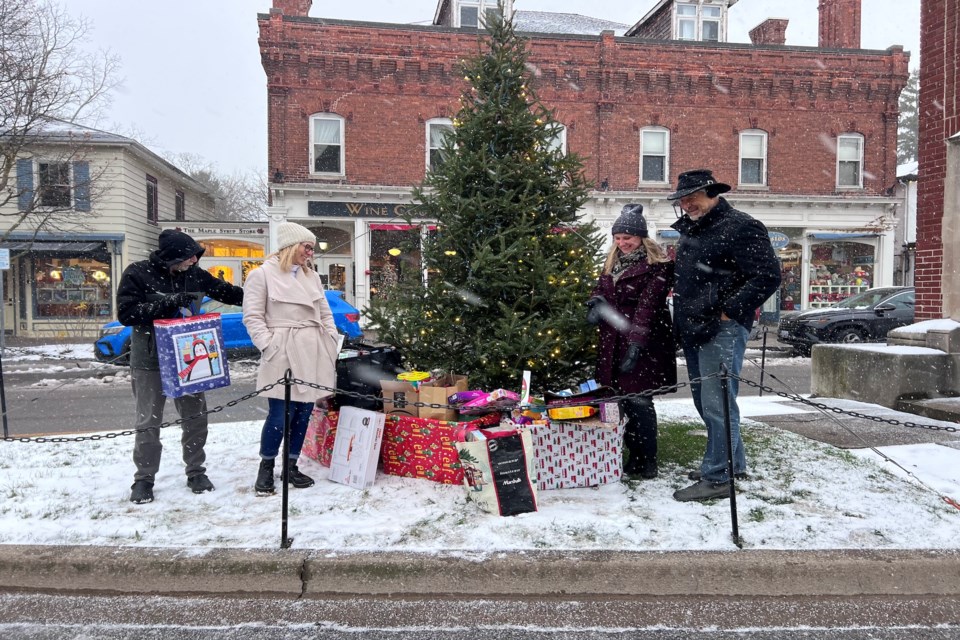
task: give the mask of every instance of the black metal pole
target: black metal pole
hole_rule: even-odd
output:
[[[728,371],[726,365],[721,363],[720,367],[721,373],[721,391],[723,396],[724,416],[727,444],[727,462],[728,468],[732,532],[733,543],[741,548],[741,542],[739,537],[736,499],[733,444],[732,429],[730,414],[729,384]]]
[[[2,416],[3,434],[4,438],[9,437],[8,423],[7,408],[5,396],[5,388],[2,371],[2,357],[0,357],[0,411],[2,411]]]
[[[759,392],[759,396],[763,396],[763,388],[765,368],[765,360],[767,348],[767,328],[765,325],[762,329],[762,343],[761,366],[760,378],[759,382],[760,386]]]
[[[287,368],[284,378],[284,429],[282,445],[281,479],[282,483],[282,515],[281,548],[289,548],[293,542],[292,538],[288,538],[288,488],[289,454],[290,422],[292,374],[292,370]]]

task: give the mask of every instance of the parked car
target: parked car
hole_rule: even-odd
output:
[[[796,352],[807,355],[815,343],[852,343],[884,341],[888,332],[892,329],[914,323],[915,292],[913,287],[881,287],[871,289],[849,297],[828,307],[813,309],[781,317],[778,328],[778,341],[793,346]]]
[[[243,357],[259,354],[242,322],[242,311],[239,306],[228,305],[205,297],[201,307],[201,313],[221,313],[224,345],[228,357]],[[94,355],[97,360],[125,366],[129,363],[131,328],[114,321],[103,326],[98,339],[94,344]],[[360,313],[357,308],[344,300],[342,291],[326,290],[326,297],[332,311],[337,328],[349,340],[357,340],[363,337],[359,324]]]

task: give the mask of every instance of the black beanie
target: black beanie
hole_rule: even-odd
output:
[[[174,229],[165,229],[159,236],[159,247],[156,253],[157,257],[165,266],[169,267],[195,256],[199,259],[203,254],[205,250],[189,235]]]
[[[611,232],[613,234],[627,234],[640,237],[648,237],[647,226],[645,219],[642,214],[644,207],[640,204],[628,204],[623,207],[621,214],[614,223]]]

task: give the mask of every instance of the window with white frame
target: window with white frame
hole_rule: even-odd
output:
[[[497,0],[460,0],[459,5],[459,27],[478,28],[482,28],[492,19],[494,15],[500,15],[500,12]],[[509,2],[505,2],[505,6],[509,12]]]
[[[454,130],[451,119],[446,118],[436,118],[427,121],[426,126],[427,141],[426,142],[427,150],[426,165],[428,170],[439,167],[445,160],[442,149],[444,139],[449,135],[452,135]]]
[[[554,150],[558,151],[562,154],[566,155],[566,126],[556,122],[552,124],[553,130],[550,138],[549,145],[550,150]]]
[[[719,42],[723,39],[723,24],[725,5],[714,6],[697,1],[686,2],[678,1],[675,5],[676,26],[675,31],[675,38],[682,40],[693,40],[711,42]]]
[[[331,114],[317,114],[310,117],[310,154],[311,172],[315,174],[330,174],[340,176],[344,175],[343,117]]]
[[[70,162],[25,158],[17,158],[16,163],[16,190],[17,207],[19,211],[29,211],[37,207],[63,209],[73,209],[80,212],[87,212],[91,210],[91,187],[90,166],[88,161],[80,160]]]
[[[669,130],[659,127],[646,128],[641,131],[641,146],[640,155],[641,159],[640,174],[640,182],[666,183],[669,172],[668,166],[669,154]]]
[[[751,186],[766,186],[767,155],[767,133],[759,130],[748,130],[740,133],[740,171],[739,184]]]
[[[863,136],[859,134],[844,134],[837,137],[837,187],[858,188],[862,187],[863,173]]]

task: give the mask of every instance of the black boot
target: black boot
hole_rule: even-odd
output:
[[[296,463],[291,462],[288,471],[288,475],[289,483],[296,488],[305,488],[313,486],[315,483],[313,479],[306,475],[300,472]]]
[[[274,459],[262,459],[259,468],[255,485],[256,493],[264,495],[275,493],[274,476]]]

